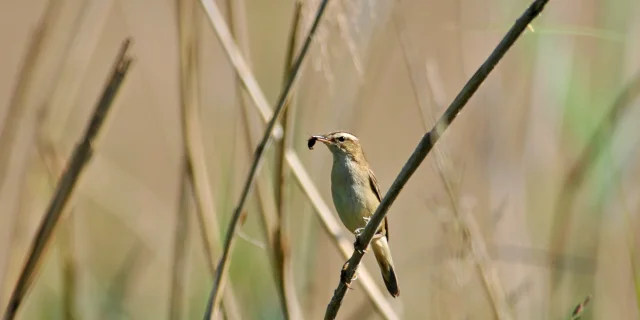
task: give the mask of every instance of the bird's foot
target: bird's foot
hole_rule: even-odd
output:
[[[356,249],[360,254],[364,255],[368,250],[367,248],[362,249],[361,250],[362,246],[360,242],[361,238],[360,237],[360,232],[358,232],[357,234],[356,232],[356,237],[354,243],[354,249]],[[362,227],[361,229],[363,229]]]

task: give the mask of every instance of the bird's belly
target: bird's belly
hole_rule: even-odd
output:
[[[365,227],[366,223],[363,217],[368,217],[372,214],[367,205],[366,196],[357,191],[356,188],[345,186],[344,187],[332,188],[332,195],[335,207],[340,218],[343,223],[351,232],[355,232],[356,229]],[[358,188],[359,190],[363,190],[365,188]]]

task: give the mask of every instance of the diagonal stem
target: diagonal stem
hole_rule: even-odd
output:
[[[404,186],[446,130],[489,74],[526,28],[529,23],[542,11],[548,0],[535,0],[515,23],[502,40],[487,59],[466,84],[432,129],[425,134],[397,177],[356,242],[355,249],[351,257],[347,262],[348,266],[339,279],[352,279],[363,257],[365,248],[367,248],[375,232],[379,227],[390,207],[400,193]],[[347,290],[349,284],[341,280],[326,310],[325,319],[335,319]]]
[[[183,0],[178,0],[178,12],[180,55],[180,84],[181,106],[182,134],[184,148],[186,177],[194,198],[196,219],[206,261],[211,276],[215,275],[215,263],[213,254],[221,251],[219,228],[216,211],[211,189],[202,138],[198,105],[199,70],[198,59],[199,20],[195,18],[198,7],[196,0],[187,1]],[[228,320],[237,320],[242,319],[232,286],[226,286],[224,293],[223,302],[224,314]]]
[[[49,244],[55,228],[73,193],[80,177],[96,149],[97,136],[106,119],[111,106],[132,62],[131,58],[126,54],[131,41],[127,39],[122,46],[110,78],[96,107],[90,122],[82,139],[77,145],[65,170],[57,185],[54,195],[51,200],[32,244],[29,255],[23,267],[2,319],[9,320],[14,318],[22,302],[33,279],[41,258]]]
[[[263,172],[257,178],[255,192],[257,197],[262,227],[268,243],[268,254],[277,287],[279,299],[285,319],[303,319],[302,310],[295,294],[295,287],[291,286],[292,282],[287,282],[282,268],[281,257],[284,256],[281,249],[286,241],[279,231],[283,223],[280,219],[276,202],[280,198],[273,194],[271,185],[269,183],[270,174]],[[248,37],[245,4],[244,0],[229,0],[229,24],[236,40],[247,60],[251,61]],[[255,148],[253,138],[254,134],[249,122],[249,110],[251,103],[242,87],[237,86],[242,121],[249,153]],[[291,32],[295,34],[299,10],[294,12],[294,24]],[[291,55],[287,60],[287,71],[284,75],[285,79],[289,75],[288,68],[294,56]],[[288,110],[286,105],[282,117],[286,119]],[[290,279],[294,279],[292,274]]]
[[[265,152],[271,141],[271,136],[280,115],[283,111],[305,57],[310,47],[314,35],[328,3],[328,0],[323,0],[320,5],[311,28],[306,38],[303,46],[292,67],[291,73],[280,95],[273,115],[268,124],[262,139],[256,150],[253,163],[244,185],[240,199],[231,219],[226,235],[223,255],[218,264],[213,285],[205,312],[205,319],[210,319],[211,315],[215,313],[218,308],[220,301],[220,292],[224,285],[223,279],[228,270],[230,258],[230,254],[235,238],[236,230],[239,223],[246,200],[263,161]],[[210,19],[215,26],[223,25],[228,30],[216,5],[212,0],[203,0],[201,1],[210,17],[218,17],[218,19]]]
[[[444,160],[447,156],[441,148],[434,147],[433,151],[439,177],[447,192],[453,211],[455,219],[461,227],[463,234],[468,236],[471,255],[482,278],[484,286],[489,296],[494,313],[497,319],[512,319],[511,313],[504,290],[491,263],[486,244],[481,234],[475,218],[472,214],[461,214],[453,186],[445,171]],[[434,119],[428,119],[428,114],[434,114],[433,110],[429,110],[429,105],[439,107],[434,98],[434,90],[427,78],[426,74],[419,73],[418,70],[425,70],[417,67],[417,58],[405,29],[400,3],[397,1],[398,8],[394,8],[394,22],[402,50],[404,54],[404,61],[411,78],[412,89],[416,98],[418,109],[422,117],[425,131],[428,127],[429,120],[433,121]]]

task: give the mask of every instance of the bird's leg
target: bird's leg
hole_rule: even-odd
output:
[[[359,242],[361,233],[363,232],[366,226],[369,222],[371,218],[372,217],[362,217],[365,222],[365,227],[357,228],[354,232],[354,233],[356,237],[354,244],[354,248],[356,248],[360,254],[365,254],[368,250],[368,248],[365,248],[362,250],[358,248],[361,246]],[[377,235],[378,234],[374,235],[374,239],[375,239],[379,236]]]
[[[367,247],[362,250],[360,249],[361,245],[360,244],[360,235],[364,228],[358,228],[360,229],[356,229],[354,233],[356,235],[354,243],[354,247],[359,253],[365,255],[363,254],[367,252]]]

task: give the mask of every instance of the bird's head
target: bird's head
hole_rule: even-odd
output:
[[[310,138],[309,143],[310,149],[315,141],[319,141],[325,144],[333,154],[335,157],[348,157],[354,160],[359,160],[364,157],[362,148],[357,137],[347,132],[338,131],[322,135],[315,135]]]

